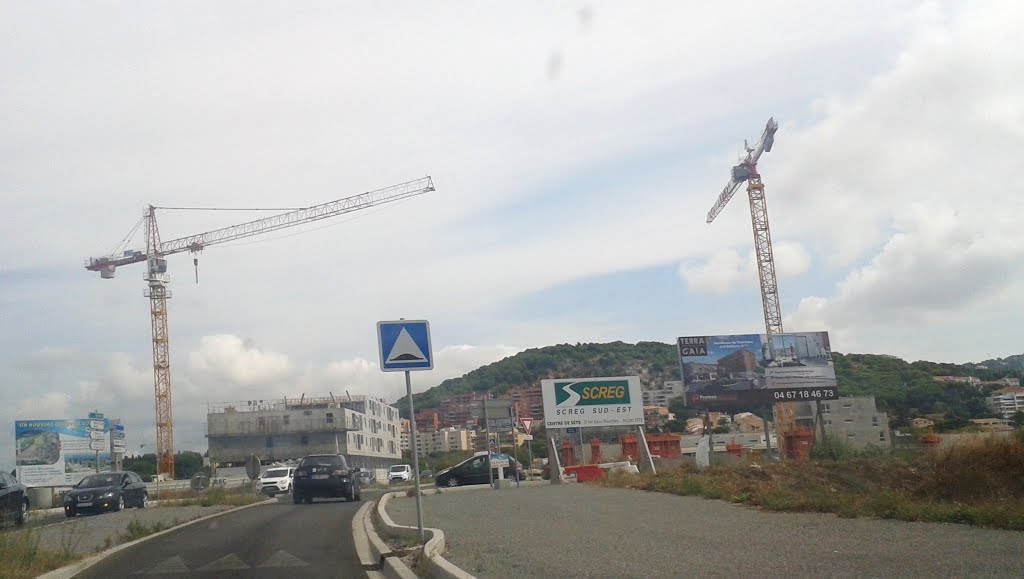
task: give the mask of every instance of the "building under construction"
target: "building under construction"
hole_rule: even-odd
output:
[[[366,396],[326,397],[302,397],[271,400],[254,400],[208,405],[207,434],[211,462],[220,465],[243,462],[254,453],[264,462],[297,459],[310,454],[339,453],[346,455],[353,466],[368,469],[385,469],[401,460],[399,411],[381,400]]]

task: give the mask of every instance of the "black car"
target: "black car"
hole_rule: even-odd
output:
[[[64,495],[63,505],[66,517],[72,517],[80,513],[98,513],[121,510],[128,507],[145,508],[148,504],[148,493],[144,482],[135,472],[110,472],[88,475]]]
[[[434,477],[434,483],[436,487],[454,487],[466,485],[488,484],[490,480],[487,470],[487,457],[485,451],[449,468],[437,472]],[[509,461],[510,466],[503,469],[504,478],[524,480],[525,474],[517,460],[506,454],[492,453],[492,460],[504,459]],[[492,468],[491,477],[498,478],[498,468]]]
[[[29,504],[26,487],[9,474],[0,471],[0,521],[13,520],[16,525],[23,525],[28,518]]]
[[[351,468],[345,456],[337,454],[310,455],[303,458],[295,471],[292,490],[294,504],[304,502],[310,505],[315,497],[328,498],[338,497],[353,501],[360,501],[360,488],[358,476],[359,469]]]

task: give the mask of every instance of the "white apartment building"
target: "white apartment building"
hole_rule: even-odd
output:
[[[643,406],[655,406],[668,407],[670,401],[684,395],[684,387],[682,381],[666,381],[661,388],[649,389],[642,390]]]
[[[988,405],[997,416],[1006,419],[1012,418],[1015,413],[1019,411],[1024,412],[1024,388],[1020,387],[1009,387],[999,390],[993,391],[991,396],[987,398]]]

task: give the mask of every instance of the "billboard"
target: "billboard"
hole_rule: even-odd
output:
[[[679,337],[677,343],[687,404],[695,406],[718,407],[763,405],[778,402],[809,400],[827,400],[839,398],[828,334],[822,331],[779,334],[773,336],[769,345],[767,335],[755,334]]]
[[[28,487],[69,486],[78,482],[84,475],[96,470],[96,451],[90,449],[90,442],[97,447],[96,441],[102,441],[103,449],[99,453],[100,470],[109,470],[111,465],[110,444],[108,439],[109,423],[104,419],[104,430],[98,440],[94,431],[90,432],[90,419],[51,419],[47,420],[15,420],[16,466],[17,478]]]
[[[640,379],[636,376],[626,377],[566,379],[554,379],[542,380],[541,385],[546,428],[555,428],[642,425],[644,420]]]

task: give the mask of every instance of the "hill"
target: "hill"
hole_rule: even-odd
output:
[[[895,356],[834,353],[834,362],[841,395],[874,395],[879,408],[893,416],[895,425],[902,425],[908,418],[928,414],[947,414],[946,428],[960,427],[969,419],[991,415],[984,401],[991,387],[974,388],[960,383],[940,383],[933,376],[973,376],[983,381],[996,380],[1005,376],[1022,377],[1018,361],[1024,361],[1024,355],[978,364],[956,364],[921,361],[910,363]],[[675,345],[656,342],[632,343],[614,342],[602,344],[564,344],[528,350],[472,371],[461,377],[446,380],[437,386],[413,396],[417,409],[437,408],[444,398],[473,391],[490,391],[497,396],[514,389],[537,385],[541,379],[570,376],[596,376],[639,375],[645,387],[680,378]],[[403,416],[407,415],[407,403],[404,397],[397,402]]]

